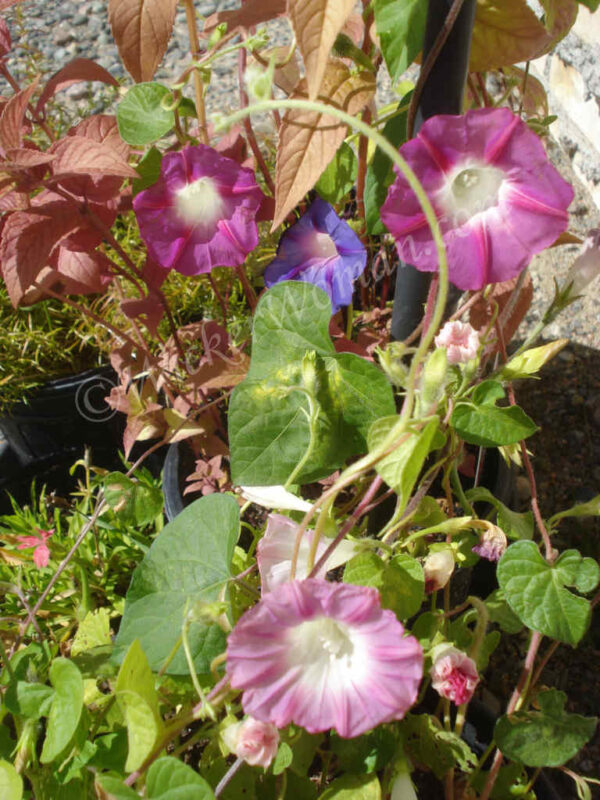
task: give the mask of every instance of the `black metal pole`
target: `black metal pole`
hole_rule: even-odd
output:
[[[476,4],[474,0],[465,0],[445,43],[439,53],[423,87],[416,111],[414,130],[415,135],[425,119],[438,114],[458,114],[462,112],[464,91],[467,76],[472,30]],[[408,337],[420,322],[432,277],[431,273],[421,272],[411,265],[400,262],[397,272],[391,329],[391,339],[402,340]],[[432,48],[452,6],[452,0],[429,0],[423,51],[423,65]]]

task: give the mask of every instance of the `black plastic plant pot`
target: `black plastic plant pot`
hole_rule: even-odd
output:
[[[476,4],[474,0],[465,0],[449,35],[439,53],[424,85],[416,110],[414,130],[415,135],[424,121],[432,116],[440,114],[460,114],[463,109],[463,98],[467,75],[472,31]],[[391,328],[392,339],[399,341],[407,338],[414,330],[421,320],[431,280],[431,273],[420,272],[411,265],[399,262],[397,273]],[[429,0],[422,63],[426,60],[445,22],[453,0]],[[456,300],[459,293],[452,289],[450,298]]]
[[[81,452],[83,446],[88,445],[94,449],[113,450],[122,447],[123,416],[106,404],[105,398],[117,383],[116,374],[110,365],[71,376],[50,381],[38,390],[25,402],[19,403],[12,407],[10,413],[0,418],[0,429],[9,446],[18,467],[28,468]]]

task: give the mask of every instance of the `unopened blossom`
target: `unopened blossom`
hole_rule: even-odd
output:
[[[475,663],[467,654],[450,645],[440,645],[433,651],[433,664],[430,670],[430,674],[433,688],[443,697],[458,705],[469,702],[479,681],[479,677]]]
[[[405,637],[403,627],[391,610],[381,608],[379,594],[374,588],[341,583],[330,583],[321,579],[285,582],[275,591],[267,594],[241,617],[228,638],[227,671],[231,686],[242,691],[242,705],[246,713],[281,728],[293,722],[313,734],[334,728],[345,739],[358,736],[381,723],[401,719],[416,700],[423,669],[423,654],[419,643],[413,636]]]
[[[359,238],[345,221],[339,218],[331,205],[318,197],[299,220],[283,233],[279,243],[276,258],[267,266],[264,276],[266,286],[270,287],[284,280],[297,280],[311,283],[322,289],[330,296],[333,313],[352,302],[353,281],[360,276],[365,267],[367,256],[365,248]]]
[[[436,347],[446,349],[448,363],[453,364],[466,363],[477,355],[480,342],[478,333],[469,323],[465,323],[458,321],[450,321],[445,324],[434,340]]]
[[[279,741],[279,732],[274,725],[260,721],[251,717],[248,717],[242,721],[230,725],[222,732],[222,738],[230,751],[250,765],[268,768],[277,753]]]
[[[20,550],[34,547],[33,557],[33,561],[36,567],[41,568],[45,567],[49,564],[50,551],[46,541],[54,534],[54,529],[47,530],[37,529],[39,535],[27,536],[24,535],[15,537],[19,543],[18,548]]]
[[[442,588],[447,584],[454,571],[455,561],[451,549],[447,548],[446,549],[435,551],[429,554],[426,558],[423,565],[425,581],[425,590],[429,594]]]
[[[240,486],[242,496],[247,500],[262,507],[270,509],[274,509],[295,510],[307,512],[312,508],[312,504],[306,501],[290,492],[282,485],[274,485],[270,486]]]
[[[447,253],[450,281],[460,289],[478,290],[491,283],[506,281],[520,273],[528,264],[534,254],[551,245],[568,226],[567,209],[573,198],[573,190],[550,163],[540,140],[519,117],[506,108],[471,109],[461,116],[441,115],[432,117],[425,121],[416,137],[402,145],[400,152],[419,179],[431,202],[439,222]],[[422,271],[438,271],[438,257],[431,231],[416,196],[396,167],[397,178],[390,188],[380,216],[394,237],[400,258]]]
[[[494,562],[498,562],[507,548],[508,544],[507,538],[502,529],[488,522],[482,531],[480,538],[480,542],[471,549],[481,557]]]
[[[299,525],[287,517],[272,513],[268,518],[266,532],[257,545],[257,559],[261,582],[262,594],[272,591],[282,584],[290,580],[292,562]],[[325,561],[316,576],[324,578],[327,572],[343,564],[355,555],[356,549],[354,544],[348,541],[342,541]],[[295,576],[299,581],[306,578],[310,571],[308,567],[310,550],[315,531],[306,531],[302,537],[297,558]],[[317,546],[314,563],[318,562],[332,540],[321,539]]]
[[[221,155],[213,148],[200,144],[167,154],[162,159],[160,178],[156,183],[136,196],[133,203],[141,234],[151,257],[164,268],[172,268],[185,275],[194,275],[211,271],[213,267],[240,265],[259,242],[255,217],[263,197],[252,170],[242,167],[235,161]]]
[[[590,283],[600,275],[600,228],[589,231],[584,241],[582,249],[579,255],[570,268],[566,278],[566,284],[572,283],[570,295],[578,295],[582,294]]]

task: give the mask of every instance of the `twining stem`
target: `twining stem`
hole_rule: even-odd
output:
[[[199,127],[200,138],[203,144],[208,145],[209,141],[207,129],[204,99],[204,87],[202,77],[199,69],[194,68],[193,73],[195,92],[195,99],[197,116]],[[190,51],[194,61],[198,61],[200,54],[199,41],[194,4],[194,0],[184,0],[185,10],[190,43]]]
[[[536,631],[532,631],[531,639],[519,680],[507,705],[506,714],[509,715],[516,710],[526,692],[527,687],[531,678],[535,660],[543,635]],[[496,749],[494,759],[483,790],[480,796],[479,800],[489,800],[490,795],[498,775],[502,762],[503,756],[499,749]]]
[[[266,163],[259,146],[249,116],[243,117],[243,123],[248,142],[252,150],[255,159],[263,175],[266,184],[271,194],[275,197],[275,186]],[[247,61],[247,52],[245,48],[241,48],[238,53],[238,77],[240,104],[242,108],[248,107],[249,99],[244,87],[244,78]]]

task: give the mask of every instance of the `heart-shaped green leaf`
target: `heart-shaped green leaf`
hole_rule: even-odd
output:
[[[577,714],[567,714],[564,709],[566,694],[553,688],[539,694],[538,699],[540,710],[520,711],[508,716],[501,717],[496,724],[494,737],[502,753],[508,758],[532,767],[559,767],[577,754],[594,733],[597,718],[587,718]]]
[[[509,605],[521,621],[530,628],[559,641],[573,645],[578,643],[588,628],[591,610],[589,601],[569,591],[566,587],[571,585],[581,592],[589,592],[596,586],[600,578],[600,571],[596,562],[590,558],[584,558],[575,550],[565,551],[552,565],[545,561],[533,541],[517,541],[508,548],[498,563],[497,574],[499,584]]]

